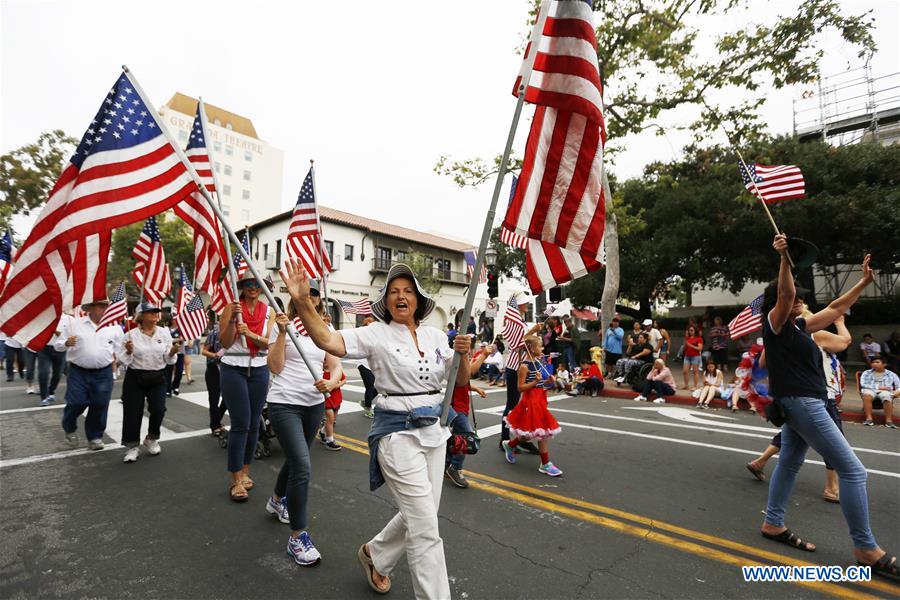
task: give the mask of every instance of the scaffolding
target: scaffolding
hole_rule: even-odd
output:
[[[793,135],[802,141],[819,139],[831,144],[842,145],[868,141],[885,144],[900,142],[900,71],[874,77],[869,60],[864,66],[828,76],[819,76],[817,91],[806,91],[802,97],[793,101]]]

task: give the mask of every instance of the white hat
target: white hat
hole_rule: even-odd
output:
[[[531,293],[527,290],[522,290],[517,292],[512,295],[515,299],[515,303],[517,306],[525,304],[534,304],[534,298]]]
[[[413,281],[416,287],[420,305],[424,306],[421,318],[423,320],[428,317],[435,307],[435,302],[431,296],[424,290],[411,268],[405,264],[397,263],[389,269],[384,286],[379,291],[378,296],[372,304],[372,311],[375,317],[384,322],[388,322],[387,314],[388,314],[385,304],[385,294],[392,280],[398,277],[406,277]]]
[[[642,325],[645,326],[652,326],[653,323],[651,319],[648,318],[648,319],[643,320]]]

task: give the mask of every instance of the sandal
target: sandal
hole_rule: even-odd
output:
[[[840,500],[838,495],[831,492],[823,492],[822,496],[823,500],[830,503],[839,504]]]
[[[896,556],[892,556],[887,551],[880,559],[871,565],[867,565],[857,560],[857,565],[862,566],[870,566],[873,575],[879,575],[896,582],[900,583],[900,568]]]
[[[746,464],[746,468],[752,473],[757,480],[764,482],[766,478],[764,471],[760,468],[753,462],[751,462]]]
[[[252,479],[247,476],[241,480],[241,484],[242,484],[245,490],[249,491],[253,489],[254,485],[254,483]]]
[[[389,592],[391,588],[391,582],[386,576],[385,581],[388,587],[384,588],[380,588],[375,582],[374,577],[375,570],[373,562],[370,556],[366,552],[366,545],[364,544],[359,547],[358,556],[359,560],[365,570],[368,583],[373,590],[380,594],[385,594]]]
[[[779,534],[771,534],[761,531],[763,537],[791,546],[795,548],[809,552],[813,552],[817,549],[814,544],[805,541],[795,534],[790,529],[786,529]]]
[[[250,498],[245,488],[242,484],[242,482],[233,482],[230,487],[229,494],[232,501],[240,503],[245,502]]]

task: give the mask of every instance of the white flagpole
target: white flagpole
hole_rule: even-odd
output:
[[[239,240],[225,219],[224,215],[219,207],[209,194],[192,164],[166,128],[158,121],[156,109],[128,68],[123,64],[123,71],[128,74],[135,91],[147,107],[162,132],[185,167],[198,189],[220,221],[230,240],[236,244],[238,252],[247,263],[249,269],[272,307],[277,307],[274,296],[255,267],[248,252],[245,251]],[[304,352],[293,326],[289,326],[287,330],[288,335],[308,369],[316,381],[322,379],[322,368],[310,361]]]
[[[316,190],[314,164],[314,160],[310,158],[310,169],[313,194],[319,243],[319,263],[322,270],[322,300],[325,304],[326,310],[328,307],[327,302],[328,298],[327,293],[327,273],[324,260],[325,255],[324,238],[319,213],[318,204],[319,200]]]
[[[546,0],[542,3],[530,40],[530,51],[524,62],[519,84],[517,101],[494,187],[492,198],[485,220],[473,271],[473,281],[469,285],[460,325],[464,327],[473,311],[479,276],[484,263],[486,251],[492,229],[499,197],[503,181],[506,174],[508,161],[524,102],[525,94],[533,67],[535,57],[538,51],[538,45],[549,10],[551,2]],[[461,361],[461,354],[454,352],[443,401],[441,420],[448,425],[449,411],[456,379]]]

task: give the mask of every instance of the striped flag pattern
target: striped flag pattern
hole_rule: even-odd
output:
[[[15,249],[11,233],[8,229],[2,238],[0,238],[0,292],[2,292],[6,282],[8,274],[12,266]]]
[[[127,317],[127,306],[125,281],[122,281],[109,298],[111,302],[107,307],[102,316],[97,326],[98,329],[111,325],[115,325]]]
[[[313,170],[311,167],[302,185],[289,227],[287,239],[287,247],[289,256],[299,258],[310,277],[317,279],[332,271],[332,266],[325,250],[319,223],[313,184]]]
[[[732,320],[728,326],[730,338],[735,339],[747,334],[758,330],[762,328],[762,313],[763,295],[759,295]]]
[[[526,249],[528,245],[528,238],[517,234],[504,227],[501,227],[499,238],[501,242],[517,249]],[[511,204],[515,195],[518,185],[518,176],[513,173],[508,203]]]
[[[464,258],[466,265],[466,269],[467,275],[470,281],[473,279],[475,266],[477,259],[477,250],[473,249],[473,250],[464,251]],[[487,282],[487,267],[483,263],[477,283],[482,284]]]
[[[194,281],[198,289],[211,294],[221,275],[226,259],[226,254],[220,231],[220,225],[216,216],[200,192],[195,191],[174,207],[174,212],[186,222],[193,230],[194,249]],[[211,163],[204,133],[199,103],[185,153],[210,195],[216,192]]]
[[[534,71],[525,93],[526,100],[537,104],[527,144],[519,182],[503,222],[503,227],[514,233],[553,244],[597,261],[601,260],[605,213],[601,184],[603,148],[605,136],[596,42],[590,2],[576,0],[553,0],[544,23],[539,19],[535,25],[536,41]]]
[[[364,298],[353,301],[336,300],[345,314],[369,315],[373,314],[370,302],[368,298]]]
[[[505,367],[509,369],[517,370],[521,363],[521,354],[519,350],[523,344],[525,329],[525,324],[524,319],[516,303],[516,296],[514,293],[510,298],[505,309],[504,316],[504,322],[501,334],[507,345],[508,351]]]
[[[785,165],[767,166],[756,163],[745,166],[742,162],[738,162],[739,171],[746,189],[756,196],[759,191],[759,197],[767,204],[772,204],[786,200],[805,197],[805,181],[801,170],[795,165]]]
[[[55,185],[31,232],[16,257],[15,268],[0,298],[0,327],[7,335],[26,342],[33,351],[43,348],[52,336],[61,315],[68,285],[85,289],[84,280],[89,276],[82,265],[73,260],[72,243],[143,219],[171,208],[197,187],[162,130],[153,107],[144,103],[127,73],[123,73],[110,90]]]
[[[137,285],[143,289],[144,295],[149,301],[159,305],[162,301],[171,291],[171,278],[161,241],[155,216],[151,216],[147,220],[132,251],[132,255],[136,262],[132,275]]]
[[[216,285],[211,296],[211,308],[220,315],[226,304],[237,300],[233,296],[229,280],[230,275],[226,273],[225,277]],[[237,252],[233,254],[232,261],[234,265],[237,279],[239,279],[249,267],[241,255]],[[249,237],[249,232],[245,230],[241,240],[241,244],[248,256],[250,252]]]
[[[106,286],[108,259],[111,247],[111,231],[99,232],[69,243],[69,252],[72,257],[72,265],[73,271],[82,274],[78,277],[72,279],[65,292],[63,303],[64,308],[80,306],[96,299],[106,298]]]
[[[300,335],[308,337],[308,333],[299,317],[295,317],[292,322],[296,330]]]
[[[201,299],[198,294],[195,294],[192,286],[187,278],[183,264],[181,274],[181,287],[176,310],[178,327],[185,341],[190,341],[200,338],[208,326],[208,319]]]

